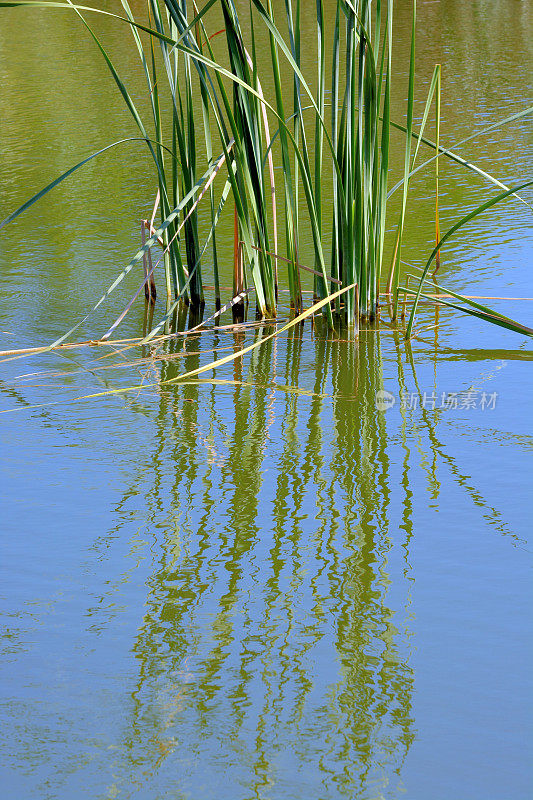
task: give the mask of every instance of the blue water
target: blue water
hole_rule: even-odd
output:
[[[184,386],[164,382],[268,336],[271,327],[217,330],[148,347],[89,347],[0,359],[0,427],[2,795],[23,800],[103,799],[286,800],[452,800],[528,800],[533,796],[532,543],[531,339],[452,312],[422,309],[411,346],[390,325],[385,309],[380,331],[364,329],[355,342],[343,334],[332,338],[307,324]],[[0,243],[0,350],[46,344],[83,316],[136,248],[140,212],[150,208],[152,183],[140,155],[134,163],[110,160],[16,222]],[[68,17],[17,17],[7,8],[11,28],[0,30],[0,67],[8,101],[1,163],[5,213],[89,149],[129,131],[110,84],[91,47],[68,39]],[[447,77],[442,142],[450,143],[526,105],[531,21],[527,3],[459,4],[454,1],[419,5],[419,72],[427,77],[438,58]],[[440,275],[444,285],[472,295],[531,298],[532,216],[526,207],[512,201],[481,218],[445,247]],[[530,124],[526,120],[471,144],[464,153],[509,182],[523,178],[531,162]],[[415,184],[403,256],[420,267],[431,250],[431,179]],[[443,165],[443,226],[483,197],[482,183]],[[97,339],[127,303],[139,275],[73,338]],[[485,301],[532,326],[533,300]],[[141,336],[143,306],[137,303],[116,336]],[[376,409],[376,395],[384,390],[393,396],[392,408]],[[509,69],[509,49],[499,45],[513,39],[516,70]],[[128,45],[117,36],[112,45],[127,59]],[[128,386],[131,391],[86,398]]]

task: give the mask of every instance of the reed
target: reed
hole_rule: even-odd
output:
[[[99,306],[131,270],[143,263],[146,297],[155,300],[155,282],[161,262],[167,299],[165,315],[152,331],[152,337],[168,326],[180,302],[202,310],[205,301],[204,258],[210,246],[216,308],[221,307],[217,228],[228,199],[232,200],[235,218],[233,295],[241,301],[254,291],[259,316],[275,316],[280,282],[287,286],[296,317],[303,315],[302,269],[312,272],[316,308],[320,308],[330,328],[339,322],[354,328],[378,315],[382,292],[392,296],[396,313],[401,287],[400,265],[410,179],[420,168],[436,163],[436,246],[420,279],[406,335],[411,335],[417,305],[431,263],[438,261],[441,244],[470,219],[529,184],[510,188],[440,144],[440,66],[435,68],[419,130],[414,131],[416,0],[412,1],[412,23],[406,125],[391,120],[392,60],[395,0],[336,0],[334,21],[326,25],[323,0],[315,0],[317,75],[303,75],[300,42],[301,0],[284,0],[285,23],[271,0],[249,0],[249,6],[229,0],[210,0],[199,9],[193,0],[147,0],[144,18],[136,18],[127,0],[121,0],[120,14],[60,0],[0,0],[0,6],[30,6],[71,9],[81,20],[105,60],[112,77],[139,130],[139,138],[116,142],[83,160],[33,196],[0,225],[7,224],[79,168],[104,151],[132,140],[146,145],[153,161],[157,198],[151,223],[143,222],[142,245],[95,307]],[[439,157],[454,159],[504,190],[440,235],[438,215]],[[150,119],[144,121],[114,62],[87,20],[92,12],[126,23],[144,72]],[[391,131],[400,130],[405,139],[404,177],[393,189],[388,188]],[[387,276],[383,265],[389,199],[399,189],[402,196]],[[312,241],[314,266],[303,269],[300,257],[300,240],[304,229]],[[468,312],[502,325],[501,314],[467,304]],[[434,106],[437,138],[434,144],[424,134]],[[210,210],[208,227],[200,223],[199,202],[205,197]],[[421,145],[434,149],[435,155],[421,165],[416,164]],[[225,56],[215,56],[212,39],[219,34],[225,41]],[[273,80],[273,98],[265,95],[260,78],[264,74]],[[257,52],[258,35],[268,38],[268,51]],[[292,77],[289,94],[281,73],[288,68]],[[275,165],[280,166],[282,189],[276,188]],[[151,251],[161,247],[161,259],[153,265]],[[503,125],[533,110],[529,109],[499,122]],[[214,183],[224,180],[217,205]],[[327,187],[329,203],[325,204],[324,174],[331,176]],[[284,244],[277,233],[280,218],[284,224]],[[78,328],[78,324],[54,344],[63,341]],[[328,79],[331,102],[326,104]],[[116,324],[131,308],[132,299]]]

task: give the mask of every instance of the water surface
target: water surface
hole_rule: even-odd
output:
[[[10,360],[1,363],[2,549],[2,738],[4,795],[27,799],[86,798],[260,800],[413,799],[524,800],[532,796],[531,482],[531,348],[526,338],[449,313],[424,310],[411,346],[384,320],[379,330],[364,330],[356,341],[306,325],[271,341],[198,382],[178,387],[164,382],[268,336],[271,326],[213,331],[148,348],[85,348]],[[133,146],[118,156],[106,155],[20,219],[1,237],[1,349],[48,343],[85,314],[137,247],[139,219],[151,208],[153,179],[147,157]],[[7,9],[0,30],[0,70],[3,88],[1,153],[2,217],[42,185],[92,150],[134,132],[103,65],[68,13]],[[418,62],[421,98],[435,62],[442,61],[445,86],[443,140],[447,145],[526,106],[531,93],[531,5],[513,0],[462,2],[420,3]],[[495,209],[445,249],[442,282],[478,295],[530,297],[532,226],[526,208],[511,202]],[[469,143],[462,153],[509,182],[527,178],[532,152],[529,125],[523,121]],[[420,265],[432,247],[430,177],[415,183],[404,258]],[[482,182],[449,166],[442,169],[444,222],[488,195]],[[96,22],[133,85],[142,91],[134,55],[120,29]],[[76,336],[98,338],[121,310],[140,278],[136,276]],[[408,49],[408,3],[398,3],[398,65]],[[144,308],[138,304],[119,329],[123,338],[142,334]],[[532,325],[532,304],[508,299],[497,306]],[[82,396],[125,386],[138,387],[127,393],[80,400]],[[376,409],[376,392],[392,394],[392,408]],[[396,115],[403,114],[402,75],[397,84]]]

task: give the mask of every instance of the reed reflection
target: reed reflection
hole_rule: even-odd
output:
[[[179,763],[179,789],[204,794],[223,778],[233,797],[309,796],[320,787],[323,797],[383,797],[386,786],[399,784],[398,772],[415,734],[411,705],[413,679],[403,621],[410,586],[404,548],[411,527],[408,513],[400,537],[391,533],[387,432],[374,407],[375,391],[382,385],[379,337],[370,333],[354,343],[316,335],[310,348],[308,329],[293,329],[285,341],[269,340],[242,366],[235,362],[232,386],[192,384],[160,393],[153,449],[149,456],[151,481],[143,486],[156,555],[147,586],[146,610],[133,648],[138,667],[129,722],[115,770],[124,782],[134,773],[169,780]],[[171,346],[182,350],[179,367],[167,360],[161,366],[162,380],[200,365],[198,341],[187,339]],[[243,332],[218,337],[213,348],[243,347]],[[389,565],[394,549],[402,567],[393,574]],[[396,608],[388,596],[392,584],[402,604]],[[256,330],[256,340],[266,336],[265,329]],[[292,391],[279,391],[279,385],[292,386]]]

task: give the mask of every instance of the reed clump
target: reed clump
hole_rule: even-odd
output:
[[[142,18],[137,18],[126,0],[117,13],[61,0],[0,0],[0,7],[29,5],[44,8],[69,8],[78,16],[100,52],[139,131],[138,141],[148,147],[154,166],[156,198],[152,220],[142,220],[142,245],[95,307],[99,306],[135,266],[143,265],[146,298],[155,301],[155,276],[165,275],[166,313],[146,338],[157,336],[183,302],[201,311],[205,303],[206,252],[212,269],[207,280],[214,288],[216,309],[222,306],[218,226],[224,213],[234,213],[233,307],[240,305],[253,290],[260,317],[275,317],[280,287],[287,288],[296,317],[303,314],[302,273],[313,274],[314,307],[322,311],[330,328],[339,323],[353,328],[377,316],[381,297],[387,295],[396,315],[399,293],[411,291],[400,282],[401,249],[410,178],[417,171],[433,162],[436,186],[436,245],[419,280],[406,334],[410,336],[418,301],[431,290],[426,286],[431,265],[438,261],[441,244],[471,219],[531,183],[511,188],[440,145],[440,66],[435,67],[419,129],[414,131],[416,0],[412,4],[412,26],[405,126],[391,119],[393,68],[394,0],[336,0],[333,18],[326,20],[324,0],[317,0],[313,7],[316,32],[316,73],[303,74],[301,32],[302,0],[284,0],[274,7],[272,0],[251,0],[247,6],[230,0],[209,0],[200,9],[193,0],[148,0]],[[440,236],[438,213],[439,157],[452,158],[503,190]],[[89,23],[93,12],[127,25],[144,72],[150,119],[143,118],[106,48]],[[452,307],[529,335],[530,329],[460,295]],[[404,177],[392,190],[388,185],[391,131],[399,130],[405,138]],[[383,264],[390,195],[402,191],[390,263]],[[2,226],[19,215],[79,167],[120,142],[115,142],[73,166],[10,215]],[[302,237],[312,242],[314,264],[303,266],[300,257]],[[433,108],[436,127],[436,143],[424,135]],[[417,165],[421,145],[434,149],[433,157]],[[209,205],[208,224],[200,224],[199,203]],[[497,123],[504,124],[532,112],[531,108]],[[152,248],[161,248],[159,262],[153,263]],[[135,295],[110,331],[117,326],[132,305]],[[325,198],[324,175],[331,176]],[[264,93],[266,83],[273,87],[271,96]],[[258,52],[258,39],[269,44]],[[75,326],[58,341],[62,341],[80,325]],[[291,73],[287,90],[286,69]]]

